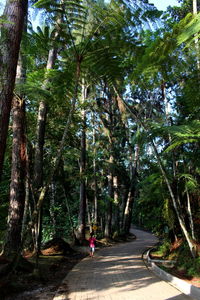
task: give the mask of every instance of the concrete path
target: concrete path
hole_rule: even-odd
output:
[[[179,291],[166,282],[161,280],[146,268],[141,258],[141,256],[144,250],[154,245],[158,241],[155,237],[149,233],[134,229],[132,231],[138,238],[132,242],[131,242],[100,250],[95,254],[95,258],[87,257],[75,266],[73,270],[67,275],[53,300],[96,300],[159,300],[187,300],[192,299]]]

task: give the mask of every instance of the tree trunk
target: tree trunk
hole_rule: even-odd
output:
[[[112,200],[114,196],[113,191],[113,180],[112,167],[114,160],[113,156],[111,153],[109,160],[109,166],[108,183],[108,195],[106,211],[105,220],[105,238],[110,238],[112,233],[112,208],[113,210],[112,204]]]
[[[8,217],[8,227],[7,238],[6,243],[4,249],[5,254],[18,253],[21,246],[21,241],[22,223],[24,210],[25,198],[25,184],[26,162],[26,146],[24,129],[25,113],[25,104],[23,100],[18,97],[13,97],[13,139],[12,162],[11,182],[10,187],[10,201]]]
[[[128,194],[126,205],[124,213],[123,228],[125,234],[129,234],[130,229],[131,225],[132,217],[132,212],[135,194],[135,190],[136,180],[137,171],[139,156],[139,147],[136,143],[135,148],[135,154],[133,164],[132,161],[132,150],[131,148],[129,149],[130,153],[131,160],[130,161],[130,185],[129,189]]]
[[[56,188],[54,180],[51,185],[51,189],[50,202],[50,206],[49,210],[51,219],[51,225],[52,223],[51,229],[52,227],[51,232],[51,238],[55,238],[56,236],[56,225],[55,210],[54,211],[55,207],[55,198]]]
[[[3,42],[0,47],[0,146],[0,181],[1,179],[6,143],[9,121],[14,87],[15,83],[16,71],[20,46],[21,39],[23,30],[24,19],[27,11],[28,0],[8,0],[6,3],[5,9],[3,14],[7,19],[8,22],[1,25],[1,39]]]
[[[26,203],[28,202],[26,195],[26,185],[27,171],[28,165],[26,144],[25,121],[26,123],[25,114],[25,104],[24,95],[19,92],[19,96],[16,95],[13,99],[13,106],[12,110],[13,116],[13,135],[12,158],[12,169],[11,173],[10,196],[10,200],[8,218],[8,225],[7,238],[5,246],[4,251],[7,255],[14,253],[19,257],[24,239],[25,230],[25,226],[26,216],[24,212],[25,203],[25,199],[27,200]],[[16,83],[22,85],[25,83],[26,77],[26,60],[24,56],[20,53],[17,66],[16,79]],[[27,30],[27,17],[24,28],[25,33]]]
[[[93,112],[93,148],[94,146],[93,155],[93,167],[94,189],[94,222],[96,226],[98,221],[97,219],[98,215],[98,206],[97,189],[97,175],[96,158],[96,139],[95,122],[95,116]]]
[[[47,104],[45,100],[41,100],[39,104],[38,115],[37,125],[36,140],[35,152],[34,163],[34,173],[33,186],[34,196],[37,200],[40,196],[40,190],[43,185],[43,157],[45,138],[46,125],[47,113]],[[42,207],[40,207],[40,212],[38,212],[38,219],[36,218],[34,219],[34,223],[33,225],[35,229],[34,231],[36,235],[35,239],[36,243],[34,246],[35,252],[38,255],[40,251],[40,247],[42,239]],[[46,68],[46,73],[54,68],[55,62],[57,58],[57,49],[58,48],[54,47],[49,50],[47,63]],[[46,89],[49,82],[46,78],[43,84],[43,89]],[[55,33],[54,40],[57,40],[59,37],[59,28]],[[58,23],[61,23],[61,18],[59,16]],[[35,211],[38,209],[35,207]]]
[[[191,235],[193,239],[194,240],[195,240],[194,225],[192,214],[191,204],[189,192],[186,186],[187,205],[187,209],[188,215],[190,226],[191,231]]]
[[[35,150],[34,167],[34,178],[33,182],[34,190],[35,195],[37,195],[39,190],[43,184],[43,149],[45,137],[46,117],[47,113],[47,109],[45,101],[41,101],[39,105],[38,115],[37,126],[37,131],[36,136],[37,134]]]
[[[66,123],[60,144],[60,146],[57,152],[57,156],[56,156],[54,164],[45,184],[42,188],[40,192],[38,200],[36,204],[36,207],[32,215],[32,222],[33,224],[37,223],[37,220],[39,216],[41,208],[48,190],[50,185],[57,170],[59,166],[62,156],[63,151],[66,141],[67,136],[69,131],[72,119],[73,114],[75,110],[76,100],[77,100],[79,83],[81,68],[81,61],[77,59],[76,79],[74,94],[71,102],[71,106]]]
[[[197,0],[193,0],[193,14],[197,14],[198,13],[197,4]]]
[[[124,216],[124,220],[123,229],[125,233],[125,234],[129,234],[129,232],[131,225],[132,215],[132,211],[134,200],[134,193],[135,191],[134,186],[131,182],[129,192],[128,191],[128,196],[125,209]]]
[[[116,175],[114,176],[113,177],[113,201],[114,199],[113,208],[113,215],[112,226],[114,226],[116,232],[119,233],[120,231],[120,205],[119,201],[120,201],[119,193],[118,180],[118,176]]]
[[[70,207],[68,199],[69,198],[68,187],[65,181],[64,163],[63,161],[62,161],[60,170],[61,172],[61,180],[64,193],[65,197],[65,202],[68,213],[70,225],[71,227],[72,236],[73,240],[73,244],[75,244],[76,238],[74,228],[73,219],[71,214]]]
[[[82,113],[82,128],[81,143],[80,164],[80,205],[79,209],[78,226],[78,238],[82,244],[83,239],[85,239],[85,235],[86,215],[86,181],[85,177],[86,173],[86,114],[85,109]],[[82,89],[82,100],[84,104],[84,102],[86,98],[86,88],[83,84]]]

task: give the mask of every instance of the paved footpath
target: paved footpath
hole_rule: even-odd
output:
[[[144,250],[154,245],[158,241],[152,234],[134,229],[131,231],[138,237],[134,241],[100,250],[95,254],[95,258],[88,257],[84,259],[74,267],[64,280],[53,300],[106,300],[188,300],[192,298],[183,294],[168,283],[160,279],[144,266],[141,256]]]

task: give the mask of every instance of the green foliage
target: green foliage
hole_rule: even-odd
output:
[[[166,191],[163,185],[162,178],[159,173],[153,173],[150,175],[144,177],[143,181],[141,181],[139,185],[140,191],[139,197],[136,201],[134,205],[133,220],[134,223],[137,222],[137,224],[144,227],[149,229],[158,234],[162,235],[164,226],[167,222],[167,218],[163,219],[163,215],[164,199]]]
[[[172,205],[169,199],[165,199],[163,207],[163,212],[162,210],[163,217],[166,222],[169,229],[172,230],[173,230],[173,227],[174,229],[176,223],[176,219],[174,211],[172,207]]]
[[[186,16],[184,20],[182,20],[180,25],[182,25],[183,32],[177,37],[177,40],[179,45],[186,42],[186,46],[189,47],[193,41],[197,40],[200,34],[200,13],[195,16],[193,16],[190,14]],[[183,22],[185,22],[186,20],[186,23],[183,30]]]
[[[170,151],[179,146],[191,143],[195,143],[199,142],[200,138],[200,133],[199,135],[200,129],[200,122],[196,120],[187,123],[183,125],[176,126],[172,126],[168,128],[168,132],[172,135],[173,138],[171,144],[167,149],[166,151]]]
[[[180,234],[180,228],[164,180],[150,145],[153,138],[173,191],[179,195],[183,211],[186,211],[186,191],[190,193],[192,211],[198,211],[199,175],[198,169],[200,165],[199,154],[200,111],[199,106],[199,81],[194,45],[190,43],[185,50],[181,44],[192,40],[194,34],[198,34],[199,15],[194,18],[189,15],[177,25],[168,15],[164,17],[165,26],[159,29],[156,24],[162,13],[144,1],[113,1],[109,3],[94,1],[67,1],[61,2],[45,0],[39,0],[34,7],[44,10],[47,16],[43,26],[29,29],[22,44],[23,54],[26,58],[26,83],[20,86],[16,85],[15,93],[23,92],[27,102],[27,138],[29,146],[30,166],[30,184],[33,180],[34,148],[36,140],[35,131],[37,120],[38,103],[44,99],[48,107],[44,149],[44,183],[46,182],[58,153],[62,136],[70,112],[72,100],[77,97],[76,106],[65,142],[61,163],[53,181],[55,191],[49,190],[44,203],[43,242],[55,235],[68,238],[72,230],[78,224],[79,204],[79,187],[81,179],[85,179],[87,183],[88,212],[94,217],[94,177],[97,180],[98,216],[104,226],[108,203],[113,205],[113,215],[121,218],[127,198],[127,193],[132,183],[134,192],[133,222],[151,230],[163,236],[165,227]],[[87,111],[87,169],[80,179],[80,163],[82,120],[81,111]],[[4,232],[9,190],[10,165],[6,165],[6,172],[1,185],[0,196],[2,200],[0,231]],[[135,118],[127,112],[121,117],[116,91],[120,91],[121,96],[125,98]],[[118,186],[113,189],[119,194],[116,200],[108,191],[108,175],[111,171],[118,180]],[[52,49],[56,50],[58,55],[53,69],[47,70],[48,53]],[[173,111],[167,114],[165,105],[167,100],[171,102]],[[159,250],[166,255],[170,245],[166,242]],[[82,104],[83,84],[86,89],[86,101]],[[113,163],[108,162],[111,154],[114,158]],[[10,146],[7,151],[9,157],[11,152]],[[69,206],[69,212],[66,205],[66,199]],[[94,161],[96,173],[94,176]],[[198,213],[192,213],[197,218]],[[66,189],[64,194],[63,183]],[[13,134],[9,133],[11,139]]]
[[[187,244],[185,243],[183,243],[180,248],[178,252],[176,267],[177,269],[178,270],[184,273],[185,273],[186,276],[191,277],[199,276],[200,272],[200,257],[195,258],[195,259],[191,257],[189,249]]]
[[[170,253],[171,243],[166,239],[164,240],[163,240],[161,244],[157,247],[156,251],[151,252],[155,255],[158,255],[162,257],[163,258],[169,257],[168,256]]]

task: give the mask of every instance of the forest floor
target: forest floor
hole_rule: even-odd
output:
[[[54,245],[44,250],[43,250],[38,262],[39,264],[38,271],[29,273],[19,270],[12,274],[9,280],[10,281],[0,280],[0,300],[52,300],[56,292],[62,281],[66,276],[71,269],[81,260],[89,254],[89,246],[79,246],[73,247],[73,251],[65,251],[66,249],[60,249],[64,245],[59,246],[59,252],[57,247]],[[123,240],[113,241],[108,241],[102,240],[97,243],[97,249],[104,247],[109,247],[118,243],[124,242]],[[34,265],[35,263],[35,258],[30,256],[30,253],[26,253],[25,258]],[[61,254],[62,250],[66,253]],[[0,261],[0,267],[1,265],[1,259]]]
[[[45,300],[52,300],[56,292],[62,281],[67,274],[74,266],[76,264],[88,254],[80,251],[76,251],[63,255],[57,253],[53,253],[53,248],[49,256],[46,252],[46,254],[39,257],[38,266],[38,270],[35,272],[27,272],[19,270],[14,272],[10,277],[9,281],[2,280],[3,282],[0,281],[0,300],[36,300],[40,299]],[[26,257],[28,261],[35,265],[35,257]]]

